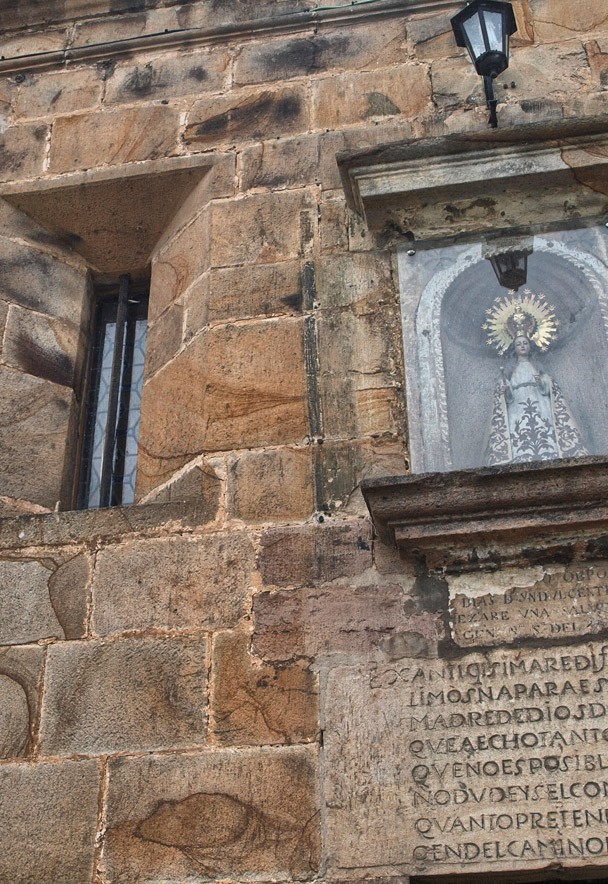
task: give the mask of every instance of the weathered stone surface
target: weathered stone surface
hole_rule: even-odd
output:
[[[189,468],[174,481],[157,492],[153,492],[153,498],[155,502],[170,501],[200,501],[202,506],[202,522],[212,522],[218,515],[223,484],[222,480],[210,464],[204,463],[200,465],[197,464]]]
[[[2,237],[0,241],[0,290],[4,299],[24,308],[58,318],[79,328],[85,300],[86,288],[85,268],[78,269],[48,253]],[[11,213],[10,222],[12,227],[14,213]],[[23,235],[20,229],[17,234]]]
[[[540,43],[561,40],[567,40],[577,35],[596,30],[605,30],[608,20],[608,11],[602,0],[588,0],[581,9],[575,0],[531,0],[530,4],[532,11],[535,37]]]
[[[225,201],[214,203],[211,208],[211,224],[210,263],[212,267],[232,266],[243,263],[274,263],[301,256],[305,244],[307,212],[311,207],[302,192],[295,191],[252,196],[234,201]]]
[[[318,732],[318,701],[316,680],[310,670],[300,663],[278,668],[261,664],[247,652],[250,639],[247,634],[233,634],[223,633],[215,638],[212,666],[214,673],[213,689],[211,698],[212,734],[221,745],[234,746],[294,743],[314,740]]]
[[[222,47],[212,51],[202,50],[174,57],[161,56],[151,57],[143,57],[135,64],[118,65],[108,78],[104,103],[133,102],[139,100],[161,100],[192,94],[212,93],[220,91],[224,84],[228,59],[228,54]]]
[[[230,513],[237,518],[253,522],[264,522],[305,519],[313,513],[313,476],[311,451],[308,447],[301,449],[282,448],[263,452],[251,452],[230,460],[228,471],[228,504]]]
[[[415,57],[421,60],[432,60],[448,56],[459,56],[463,54],[461,49],[456,46],[449,17],[441,10],[433,14],[415,15],[407,20],[407,32],[408,40],[413,48]]]
[[[0,495],[16,498],[23,498],[53,509],[62,496],[62,477],[66,443],[70,421],[70,411],[73,399],[71,391],[64,387],[3,367],[0,371],[0,413],[3,417],[0,429]]]
[[[318,867],[319,824],[316,791],[317,764],[315,751],[306,747],[235,751],[226,750],[185,756],[120,759],[110,763],[110,786],[108,800],[108,827],[103,865],[110,880],[180,882],[187,879],[235,877],[242,880],[253,875],[264,880],[277,877],[307,880],[315,876]]]
[[[71,555],[57,567],[50,577],[48,583],[50,601],[56,616],[63,630],[66,639],[76,639],[84,637],[86,630],[86,623],[88,611],[88,587],[92,575],[91,558],[85,553],[80,553],[75,555]]]
[[[0,787],[2,794],[0,805],[0,828],[4,848],[0,852],[0,880],[17,884],[32,884],[36,882],[60,882],[64,884],[89,884],[93,875],[94,848],[97,820],[100,771],[95,761],[66,761],[61,764],[5,764],[0,767]]]
[[[179,119],[177,111],[167,107],[155,105],[142,108],[132,108],[104,113],[92,113],[58,118],[54,123],[50,157],[50,169],[54,172],[64,172],[77,169],[85,169],[107,164],[112,165],[156,158],[176,152],[179,126]]]
[[[225,628],[234,626],[245,612],[252,566],[252,546],[244,534],[210,535],[200,537],[181,537],[136,541],[104,549],[98,554],[93,583],[93,630],[101,635],[151,627],[188,629],[197,628]]]
[[[12,305],[10,309],[3,344],[3,360],[9,365],[27,374],[45,379],[57,384],[71,387],[74,383],[80,338],[78,328],[72,324]]]
[[[239,85],[268,82],[302,76],[308,76],[332,69],[371,69],[403,61],[405,50],[405,29],[402,20],[392,20],[372,29],[368,27],[354,27],[346,34],[343,29],[332,31],[324,30],[320,33],[246,44],[238,55],[235,65],[235,83]]]
[[[195,103],[189,115],[184,138],[190,148],[208,149],[218,144],[274,138],[309,130],[309,111],[307,93],[303,87],[289,87],[281,89],[258,91],[240,91],[224,96],[207,99]]]
[[[431,91],[427,71],[423,65],[399,65],[389,69],[334,76],[318,80],[313,85],[313,123],[315,127],[331,129],[345,125],[364,122],[369,119],[400,115],[413,117],[430,110]]]
[[[146,377],[150,377],[172,358],[173,358],[181,346],[183,337],[184,313],[182,304],[171,304],[155,322],[149,324],[147,333],[146,348],[145,371]]]
[[[575,638],[603,632],[608,628],[608,567],[606,561],[598,560],[591,564],[583,563],[566,566],[550,566],[527,569],[507,570],[497,574],[457,576],[450,580],[450,605],[453,638],[462,647],[504,644],[525,638],[546,639]]]
[[[185,336],[186,341],[208,324],[220,321],[286,314],[297,314],[301,312],[304,298],[300,261],[293,260],[275,264],[263,264],[250,267],[245,274],[240,267],[214,270],[198,284],[190,289],[184,299],[186,308]]]
[[[149,317],[152,322],[191,285],[209,266],[209,216],[207,211],[203,211],[189,224],[178,233],[173,239],[155,258],[152,264],[150,307]]]
[[[0,565],[0,643],[6,645],[23,644],[45,638],[55,637],[64,638],[64,632],[51,604],[48,585],[50,574],[49,570],[36,561],[2,561]]]
[[[330,672],[325,702],[326,796],[330,869],[398,868],[415,875],[484,873],[494,875],[558,864],[567,867],[604,863],[607,852],[600,767],[605,763],[603,732],[607,722],[605,662],[606,647],[598,644],[494,652],[487,655],[466,655],[454,661],[404,659],[386,664],[378,660],[355,667],[338,667]],[[354,795],[366,795],[365,801],[353,800]]]
[[[326,524],[318,527],[310,526],[295,528],[271,528],[261,536],[261,548],[258,565],[265,584],[279,586],[297,585],[301,586],[318,581],[327,581],[359,574],[372,564],[370,525],[365,521],[354,524]]]
[[[242,161],[241,187],[244,192],[254,188],[263,187],[274,189],[316,183],[319,179],[320,149],[320,135],[302,135],[291,139],[279,139],[254,145],[243,152]]]
[[[42,172],[46,149],[46,145],[49,128],[43,124],[34,124],[29,126],[12,126],[0,133],[0,181],[13,180],[34,177]]]
[[[145,386],[142,407],[142,427],[138,473],[138,493],[142,496],[166,480],[178,469],[201,452],[301,441],[307,430],[302,332],[301,322],[282,320],[240,327],[232,326],[212,329],[202,333],[166,367],[157,373]]]
[[[17,118],[34,118],[68,113],[93,107],[100,101],[103,89],[103,82],[96,68],[88,67],[59,74],[54,72],[28,75],[19,89],[15,103],[15,114]]]
[[[38,646],[4,648],[0,649],[0,758],[5,759],[27,757],[31,752],[38,715],[40,687],[45,650]]]
[[[397,647],[408,648],[410,653],[427,653],[444,634],[440,617],[434,613],[421,611],[399,584],[380,585],[376,583],[356,587],[342,586],[260,593],[254,597],[255,628],[253,638],[253,651],[266,660],[282,662],[302,657],[312,659],[320,655],[341,653],[361,657],[379,649],[392,655]]]
[[[46,755],[87,754],[145,750],[196,745],[206,741],[206,643],[203,637],[130,638],[109,642],[98,641],[57,643],[49,648],[45,677],[45,689],[41,725],[41,752]]]

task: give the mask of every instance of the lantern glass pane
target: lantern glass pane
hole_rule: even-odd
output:
[[[463,29],[471,51],[474,60],[478,59],[486,50],[479,15],[475,14],[470,18],[463,22]]]
[[[485,10],[484,15],[485,22],[488,38],[488,49],[500,52],[504,52],[503,41],[503,17],[501,12],[491,11]]]

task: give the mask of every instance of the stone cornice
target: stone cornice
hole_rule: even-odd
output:
[[[72,62],[89,60],[94,61],[133,52],[180,48],[191,48],[195,46],[268,35],[297,33],[308,28],[331,24],[335,26],[353,23],[363,23],[381,18],[454,8],[454,0],[378,0],[377,3],[325,8],[320,5],[304,11],[228,24],[212,28],[194,28],[172,29],[87,45],[70,44],[65,49],[5,57],[0,56],[0,74],[9,74],[18,71],[62,66]],[[82,0],[87,16],[91,16],[91,4]],[[73,12],[72,19],[78,19],[77,13]]]

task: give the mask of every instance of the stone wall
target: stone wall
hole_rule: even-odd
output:
[[[0,523],[0,882],[151,882],[406,879],[413,867],[400,848],[399,802],[381,803],[387,781],[361,767],[350,777],[349,732],[373,736],[361,694],[345,698],[354,668],[438,655],[448,627],[445,575],[429,575],[375,539],[360,490],[361,479],[406,473],[408,458],[394,229],[372,234],[346,203],[335,154],[395,142],[486,128],[481,82],[454,42],[448,19],[460,5],[436,0],[343,7],[334,1],[315,13],[304,2],[59,2],[0,6],[0,26],[6,30],[0,63],[1,179],[9,189],[23,181],[83,181],[69,178],[104,168],[117,181],[130,167],[166,157],[208,156],[210,169],[151,248],[150,330],[142,414],[137,507],[95,512],[69,512],[91,280],[98,268],[86,263],[69,231],[51,233],[0,199],[3,228],[0,240],[0,499],[5,517]],[[519,27],[509,70],[501,80],[500,126],[607,112],[608,11],[604,0],[514,0]],[[378,827],[366,842],[371,818],[390,833],[391,856],[383,856]],[[118,223],[104,204],[99,228]]]

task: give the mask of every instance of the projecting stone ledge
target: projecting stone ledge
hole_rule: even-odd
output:
[[[366,480],[362,484],[363,493],[380,539],[414,556],[425,557],[429,568],[459,571],[493,568],[505,563],[539,564],[548,560],[565,563],[602,557],[608,550],[608,458],[592,456],[578,459],[499,466],[453,472]]]

